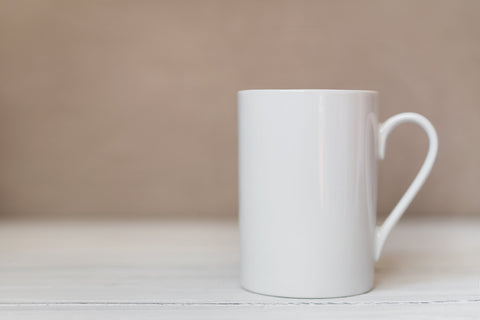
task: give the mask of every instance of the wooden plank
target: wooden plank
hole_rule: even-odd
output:
[[[104,305],[87,307],[79,306],[63,306],[54,305],[47,308],[40,308],[32,307],[26,308],[0,311],[1,320],[39,320],[46,319],[50,320],[61,319],[113,319],[117,320],[128,319],[254,319],[332,319],[472,319],[478,319],[479,309],[478,305],[468,304],[455,304],[427,305],[386,305],[364,306],[256,306],[245,305],[225,306],[198,305],[185,307],[181,306],[128,306],[121,305],[113,307]]]
[[[292,315],[300,310],[305,316],[320,314],[325,311],[338,313],[347,317],[357,314],[361,316],[376,313],[385,315],[388,311],[402,311],[407,314],[428,311],[432,316],[454,314],[469,316],[480,314],[480,286],[480,220],[422,220],[416,219],[401,222],[388,241],[383,255],[376,268],[376,282],[374,290],[364,295],[338,299],[288,299],[263,296],[243,291],[238,284],[238,235],[236,221],[194,221],[106,222],[3,222],[0,226],[0,312],[6,316],[29,318],[42,315],[50,319],[64,315],[70,318],[89,314],[108,315],[120,319],[139,312],[147,317],[162,314],[181,317],[190,315],[228,317],[244,317],[265,314],[283,316]]]

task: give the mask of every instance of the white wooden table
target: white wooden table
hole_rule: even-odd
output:
[[[402,220],[388,241],[381,259],[377,264],[375,289],[366,294],[347,298],[327,299],[293,299],[269,297],[246,292],[238,284],[238,235],[236,221],[173,221],[96,223],[76,222],[0,222],[0,319],[173,319],[177,318],[234,319],[320,318],[324,316],[339,318],[405,318],[410,316],[435,319],[448,318],[480,319],[480,219],[460,220]]]

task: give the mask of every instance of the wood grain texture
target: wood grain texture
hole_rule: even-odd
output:
[[[246,292],[238,285],[238,236],[236,222],[227,220],[132,222],[98,223],[74,222],[4,222],[0,227],[0,319],[72,319],[89,318],[113,319],[166,317],[171,318],[290,318],[295,317],[312,318],[324,315],[342,318],[384,318],[418,316],[435,319],[450,317],[473,319],[480,316],[480,220],[424,220],[406,220],[394,231],[376,268],[376,285],[371,292],[358,296],[336,299],[293,299],[269,297]]]

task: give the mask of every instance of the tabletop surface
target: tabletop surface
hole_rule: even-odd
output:
[[[424,219],[402,220],[388,240],[381,258],[376,267],[375,288],[368,293],[352,297],[331,299],[293,299],[262,296],[242,290],[239,285],[238,231],[236,221],[224,220],[179,220],[132,222],[1,222],[0,227],[0,319],[156,319],[163,317],[170,319],[197,318],[220,319],[279,319],[297,317],[304,319],[326,316],[361,319],[418,317],[435,319],[444,318],[480,319],[480,219]]]

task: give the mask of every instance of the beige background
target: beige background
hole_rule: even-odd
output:
[[[169,215],[235,216],[237,211],[236,90],[251,88],[329,88],[372,89],[381,91],[381,119],[402,111],[419,112],[430,118],[439,131],[440,153],[431,177],[406,215],[472,215],[480,212],[480,1],[132,1],[0,1],[0,216],[7,217],[139,217]],[[408,185],[426,153],[426,137],[417,127],[407,125],[394,132],[387,150],[387,159],[380,167],[379,211],[383,214],[391,208]]]

